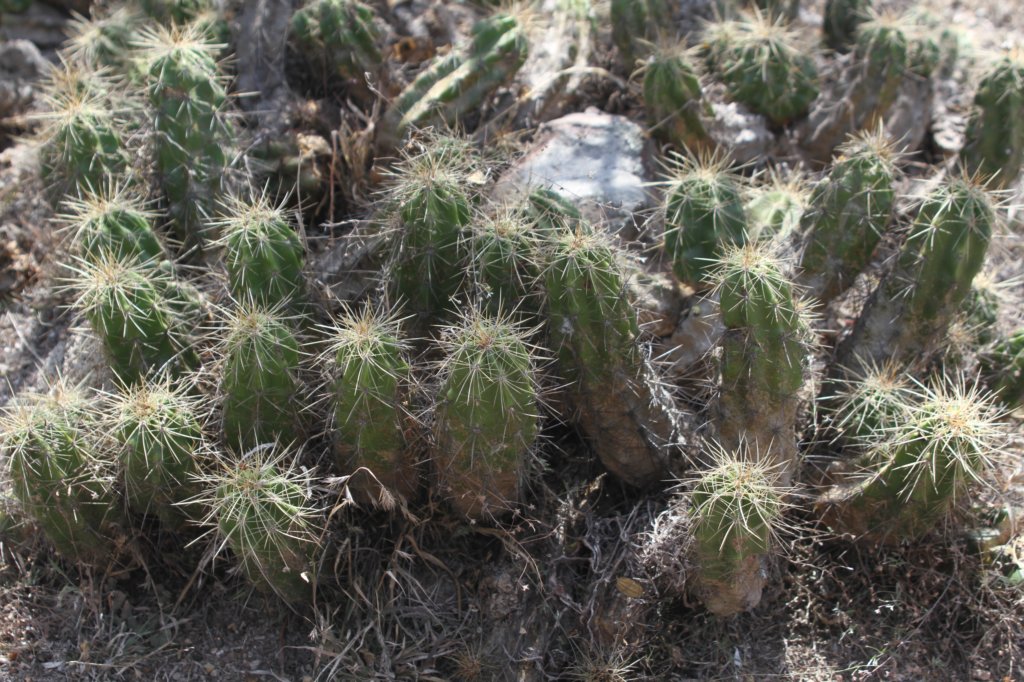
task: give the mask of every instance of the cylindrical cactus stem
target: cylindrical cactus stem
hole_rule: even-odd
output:
[[[637,61],[646,55],[650,46],[661,34],[670,32],[673,20],[669,5],[665,0],[612,0],[610,9],[611,15],[612,39],[618,49],[621,62],[630,71]]]
[[[454,509],[469,519],[489,519],[507,516],[521,500],[522,488],[530,469],[539,430],[538,385],[532,350],[527,340],[529,333],[506,317],[493,316],[471,308],[456,325],[444,329],[441,340],[445,353],[439,369],[440,381],[435,409],[436,448],[433,457],[437,470],[439,489]]]
[[[964,300],[961,309],[962,315],[967,329],[972,340],[972,346],[981,347],[987,346],[995,340],[997,331],[997,323],[1004,294],[1000,290],[1000,285],[995,282],[990,272],[982,271],[975,276],[970,291]]]
[[[227,312],[220,352],[220,392],[222,399],[224,440],[232,447],[240,450],[275,442],[287,446],[303,441],[305,420],[302,413],[301,386],[298,375],[303,355],[290,319],[278,308],[268,308],[252,301],[243,301]]]
[[[473,165],[473,151],[466,141],[442,137],[431,141],[426,150],[417,156],[408,157],[395,171],[396,181],[391,192],[392,202],[396,209],[397,229],[390,263],[385,270],[389,299],[402,305],[416,317],[415,324],[420,327],[443,316],[451,307],[451,299],[465,276],[460,267],[459,246],[463,229],[468,225],[472,214],[472,203],[466,180]]]
[[[800,260],[801,280],[811,294],[825,305],[846,290],[866,267],[891,218],[894,197],[898,155],[880,127],[877,132],[862,133],[854,136],[841,150],[828,176],[815,187],[810,204],[801,221],[806,241]]]
[[[159,264],[167,259],[162,245],[152,227],[153,214],[146,210],[142,202],[131,190],[114,185],[105,184],[94,192],[88,191],[80,199],[68,199],[65,203],[66,213],[61,216],[70,227],[77,252],[82,259],[96,260],[103,254],[111,254],[118,258],[135,259],[141,263]]]
[[[826,0],[824,12],[823,30],[825,35],[825,43],[831,49],[840,52],[847,52],[855,42],[858,29],[860,25],[869,20],[873,0]]]
[[[225,202],[222,218],[213,225],[221,232],[219,243],[224,248],[224,259],[228,274],[228,285],[232,296],[239,300],[247,299],[267,307],[282,306],[299,313],[305,298],[305,286],[302,273],[304,258],[303,245],[284,208],[273,206],[266,196],[258,196],[251,200],[234,197]]]
[[[991,179],[989,184],[995,188],[1008,188],[1019,176],[1024,158],[1024,51],[1014,51],[1004,57],[994,65],[980,83],[974,99],[974,107],[968,122],[965,144],[961,154],[961,159],[970,171]]]
[[[998,340],[990,351],[984,353],[980,362],[983,377],[994,394],[1008,406],[1017,407],[1024,403],[1024,329],[1018,329],[1008,337]]]
[[[152,261],[142,262],[131,256],[102,253],[97,258],[81,260],[76,267],[72,287],[78,294],[76,305],[83,313],[102,342],[115,375],[125,383],[132,383],[164,371],[174,373],[193,366],[197,359],[190,343],[191,329],[178,300],[172,299],[172,293],[186,294],[187,289],[177,287],[169,274]]]
[[[966,495],[971,482],[980,482],[1003,445],[999,411],[992,407],[992,397],[956,381],[945,380],[935,385],[922,387],[920,404],[910,407],[908,416],[887,429],[850,475],[820,497],[816,505],[827,523],[836,530],[875,541],[898,543],[919,538],[936,527]]]
[[[906,366],[912,366],[936,348],[971,287],[972,280],[981,269],[997,218],[992,200],[985,188],[966,177],[956,176],[947,180],[925,199],[892,271],[886,275],[868,300],[852,332],[837,348],[838,366],[853,371],[859,365],[878,365],[891,358]]]
[[[499,206],[474,220],[465,236],[461,250],[465,259],[464,267],[484,308],[494,314],[504,311],[514,314],[530,315],[539,311],[540,303],[533,287],[539,276],[539,242],[536,231],[537,225],[519,207]]]
[[[197,457],[202,441],[200,406],[184,384],[176,384],[166,377],[124,388],[112,397],[111,413],[105,420],[124,479],[126,501],[131,509],[139,513],[156,515],[166,527],[173,529],[180,528],[188,519],[199,520],[201,514],[196,506],[187,502],[198,492],[195,478],[200,472]]]
[[[758,10],[750,18],[738,21],[717,22],[709,26],[707,38],[710,45],[708,57],[710,68],[726,86],[730,97],[764,116],[775,126],[782,126],[806,113],[811,102],[817,97],[819,89],[817,68],[813,58],[797,41],[795,32],[779,20],[773,20]]]
[[[528,44],[520,18],[509,14],[499,13],[477,23],[472,30],[472,42],[467,48],[436,59],[394,101],[380,123],[378,151],[382,153],[397,147],[412,129],[425,127],[440,122],[452,124],[468,112],[477,110],[498,87],[512,78],[525,61],[528,54]]]
[[[75,388],[58,384],[46,395],[22,395],[0,422],[0,449],[8,463],[13,492],[25,513],[35,521],[61,554],[72,560],[107,565],[120,531],[122,502],[113,487],[114,477],[111,465],[99,457],[99,428],[86,396]]]
[[[100,191],[105,185],[116,182],[127,173],[128,157],[121,135],[123,124],[108,99],[112,86],[94,72],[89,72],[66,62],[55,69],[45,95],[46,105],[50,113],[45,116],[45,125],[41,134],[40,157],[43,179],[51,184],[51,192],[54,197],[77,197],[89,191]]]
[[[746,242],[775,241],[785,241],[798,231],[799,226],[811,203],[811,190],[806,183],[805,177],[797,171],[790,171],[786,176],[774,169],[770,174],[767,181],[750,189],[744,206],[747,220]]]
[[[711,115],[710,106],[702,97],[700,77],[694,62],[692,53],[679,44],[666,44],[658,47],[645,64],[643,72],[643,97],[653,135],[663,142],[699,155],[709,153],[716,146],[708,133],[701,115]]]
[[[776,541],[785,506],[783,500],[786,490],[779,485],[777,471],[756,456],[750,456],[744,451],[720,449],[715,453],[712,467],[701,473],[691,491],[691,517],[697,573],[696,591],[708,610],[719,616],[728,616],[751,609],[760,601],[766,573],[763,564]]]
[[[380,47],[382,40],[381,32],[376,24],[373,10],[357,0],[314,0],[295,12],[291,21],[291,35],[307,57],[317,56],[327,67],[329,75],[336,75],[349,80],[363,81],[365,73],[377,73],[384,62]]]
[[[218,47],[194,27],[160,28],[144,33],[140,46],[144,51],[148,81],[148,91],[155,132],[154,145],[157,171],[177,237],[187,249],[201,248],[205,241],[203,232],[206,219],[213,214],[214,205],[223,188],[225,171],[229,165],[231,128],[225,114],[227,94],[216,59]]]
[[[789,22],[794,20],[798,17],[800,8],[800,0],[754,0],[753,4],[757,7],[769,17],[774,20],[780,19]]]
[[[605,467],[623,481],[638,488],[653,485],[669,475],[670,450],[679,438],[679,415],[670,396],[661,388],[654,370],[639,343],[639,331],[636,312],[625,295],[625,279],[616,252],[607,239],[579,224],[575,230],[552,235],[544,246],[544,282],[548,314],[548,334],[557,353],[559,373],[569,382],[569,398],[577,409],[579,426]]]
[[[271,592],[291,603],[312,603],[322,539],[323,513],[315,506],[311,493],[312,483],[309,476],[288,463],[293,454],[285,449],[264,445],[237,456],[219,453],[220,462],[215,472],[202,478],[209,492],[194,500],[210,508],[207,522],[216,527],[219,535],[235,555],[245,576],[257,587]]]
[[[719,154],[692,159],[680,157],[671,167],[665,194],[665,251],[671,260],[673,271],[679,280],[695,288],[705,287],[715,259],[719,258],[726,246],[744,243],[747,230],[747,219],[741,194],[740,178],[728,171],[728,160]]]
[[[789,485],[799,464],[796,431],[797,410],[809,352],[807,341],[809,334],[801,309],[794,297],[793,285],[783,272],[783,265],[768,244],[737,246],[724,254],[715,273],[723,323],[726,329],[722,341],[721,384],[717,407],[716,426],[719,441],[727,450],[736,450],[745,445],[776,469],[782,485]]]
[[[325,357],[331,377],[331,409],[333,413],[333,446],[336,466],[345,474],[350,474],[349,489],[357,494],[359,501],[388,507],[392,496],[408,501],[415,497],[419,488],[420,475],[415,451],[407,434],[417,427],[409,403],[414,383],[407,358],[409,345],[401,336],[400,321],[391,311],[367,305],[359,312],[346,311],[339,324],[330,331],[329,347]]]
[[[538,235],[549,236],[567,230],[573,230],[583,219],[582,213],[575,205],[554,190],[544,187],[537,187],[532,190],[526,199],[525,214],[535,226]]]

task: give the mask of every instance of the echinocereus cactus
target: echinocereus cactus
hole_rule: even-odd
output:
[[[643,68],[643,98],[652,132],[661,141],[692,153],[701,154],[709,153],[714,147],[714,142],[708,133],[701,115],[711,115],[710,106],[703,98],[699,74],[692,58],[692,51],[685,50],[681,44],[658,46]]]
[[[981,359],[982,374],[993,393],[1007,405],[1017,407],[1024,402],[1024,330],[1018,329],[1008,337],[998,340],[992,349],[984,353]]]
[[[130,7],[117,7],[107,13],[87,19],[82,17],[73,17],[69,23],[69,36],[66,52],[74,61],[83,64],[88,68],[108,67],[115,72],[126,75],[131,79],[136,73],[132,64],[131,50],[134,37],[141,24],[142,17]]]
[[[898,155],[880,128],[877,132],[857,134],[842,148],[829,173],[814,189],[809,208],[804,214],[802,222],[806,242],[800,259],[801,279],[811,295],[826,304],[845,290],[866,267],[891,218],[897,174]]]
[[[89,409],[88,399],[78,389],[59,384],[50,389],[49,394],[23,396],[5,413],[0,430],[0,448],[8,464],[8,471],[14,494],[26,514],[36,522],[61,554],[72,560],[97,563],[109,561],[120,531],[122,503],[113,486],[114,479],[112,467],[100,457],[99,430],[94,412]]]
[[[202,476],[200,481],[208,492],[193,498],[193,502],[210,510],[205,522],[216,528],[217,534],[236,557],[245,576],[257,587],[273,592],[283,600],[297,604],[311,602],[316,582],[318,557],[321,552],[323,515],[312,499],[310,476],[288,463],[295,452],[266,445],[239,455],[218,453],[219,460],[213,473]]]
[[[469,310],[457,324],[444,328],[441,341],[446,354],[439,368],[440,380],[434,413],[437,445],[433,455],[441,493],[456,511],[471,519],[499,518],[508,514],[520,501],[522,486],[527,476],[539,430],[538,387],[532,350],[527,341],[528,331],[519,327],[508,318],[493,317],[479,310]]]
[[[751,609],[760,601],[766,573],[763,564],[776,540],[785,507],[783,500],[786,489],[780,487],[776,471],[762,459],[745,450],[731,451],[720,449],[714,454],[712,466],[698,475],[690,494],[692,506],[690,512],[694,542],[693,548],[697,566],[696,591],[710,612],[722,616],[727,616]]]
[[[827,523],[837,530],[875,541],[898,542],[917,539],[938,526],[967,494],[970,484],[980,482],[1001,448],[1000,412],[992,407],[992,396],[952,380],[945,380],[932,386],[921,386],[920,403],[909,408],[903,418],[885,429],[868,452],[855,463],[855,470],[820,497],[817,503]]]
[[[225,201],[222,217],[213,225],[221,234],[219,242],[223,249],[228,276],[228,286],[232,296],[239,300],[247,299],[267,307],[284,306],[297,313],[303,304],[305,289],[302,273],[304,258],[303,245],[284,208],[272,206],[267,197],[261,195],[248,200],[237,196]]]
[[[346,311],[339,323],[329,331],[329,347],[324,357],[331,376],[332,441],[336,464],[343,473],[351,475],[348,487],[366,501],[387,506],[391,495],[410,501],[418,491],[420,475],[417,467],[416,452],[407,435],[416,425],[410,406],[413,378],[408,358],[409,344],[402,338],[400,321],[392,312],[367,305],[359,312]]]
[[[725,331],[722,339],[721,382],[715,423],[720,444],[729,451],[745,445],[775,468],[782,484],[789,485],[798,465],[796,422],[800,388],[803,384],[809,350],[807,342],[809,331],[794,295],[794,287],[783,271],[784,265],[774,253],[770,244],[751,244],[729,249],[717,264],[714,275]]]
[[[908,367],[935,349],[970,289],[972,280],[981,269],[996,222],[995,208],[987,190],[966,176],[950,178],[926,197],[920,207],[910,235],[900,251],[895,267],[881,282],[867,302],[852,332],[838,347],[837,356],[841,366],[854,371],[859,364],[878,365],[891,358]]]
[[[329,74],[352,80],[362,80],[365,73],[373,74],[379,70],[384,61],[381,52],[382,34],[376,24],[373,9],[357,0],[313,0],[293,14],[291,22],[291,35],[306,56],[316,56],[323,61]]]
[[[832,49],[841,52],[847,52],[855,41],[857,32],[860,25],[869,20],[873,0],[825,0],[823,29],[827,46]]]
[[[632,69],[637,59],[644,57],[650,46],[662,33],[669,32],[673,20],[669,4],[664,0],[611,0],[610,15],[613,41],[618,49],[621,61],[628,69]]]
[[[1008,188],[1019,176],[1024,158],[1024,52],[1016,51],[1005,56],[994,65],[981,81],[974,99],[974,108],[969,118],[964,147],[960,157],[969,170],[991,179],[990,184],[995,188]]]
[[[292,326],[292,320],[279,308],[268,308],[252,301],[242,301],[227,312],[221,339],[219,373],[224,437],[231,447],[242,450],[268,443],[278,443],[287,446],[301,442],[304,434],[304,417],[300,398],[301,384],[298,376],[303,354]]]
[[[139,45],[145,58],[151,114],[155,131],[154,145],[157,171],[177,238],[189,249],[202,247],[205,240],[204,225],[224,187],[224,174],[229,164],[231,137],[231,127],[225,115],[227,96],[223,77],[216,60],[218,45],[210,41],[197,29],[190,27],[175,27],[170,29],[159,28],[145,32]]]
[[[512,78],[525,61],[528,53],[528,44],[520,18],[509,14],[499,13],[477,23],[471,31],[471,43],[463,49],[438,57],[417,76],[393,102],[381,121],[378,140],[378,151],[384,152],[396,148],[411,130],[439,123],[452,124],[467,113],[478,109],[497,88]]]
[[[184,314],[188,301],[181,298],[191,296],[189,288],[176,286],[172,275],[153,261],[141,261],[135,256],[105,252],[77,262],[71,286],[77,293],[76,307],[81,310],[102,342],[114,373],[125,383],[132,383],[161,372],[176,373],[195,365],[197,359],[190,340],[192,332],[189,317]]]
[[[79,199],[68,199],[65,203],[66,213],[60,217],[69,225],[77,252],[81,258],[94,260],[106,253],[117,257],[158,264],[167,258],[152,226],[153,214],[145,208],[142,202],[130,189],[104,184],[94,192],[89,190]]]
[[[714,261],[728,245],[742,244],[746,238],[747,220],[741,194],[740,179],[728,170],[728,161],[724,156],[702,156],[697,159],[678,157],[676,162],[670,166],[670,178],[666,181],[665,202],[665,250],[671,261],[673,270],[678,279],[693,287],[705,286]]]
[[[41,137],[40,156],[43,178],[52,185],[53,196],[62,198],[66,195],[76,197],[90,191],[100,191],[104,185],[117,182],[124,177],[128,167],[128,156],[122,137],[123,125],[110,101],[112,85],[100,73],[87,71],[66,62],[54,70],[45,98],[49,113],[44,116],[45,125]]]
[[[199,402],[189,393],[187,384],[178,384],[165,377],[125,387],[111,397],[110,415],[103,420],[113,443],[113,452],[120,466],[124,480],[126,502],[137,513],[154,514],[170,529],[180,528],[189,518],[199,520],[199,510],[186,503],[196,492],[196,477],[199,473],[198,453],[202,444],[202,431]]]
[[[606,468],[627,483],[641,488],[655,483],[668,475],[669,451],[678,436],[678,415],[670,397],[662,390],[640,344],[636,312],[625,296],[625,280],[616,252],[606,239],[581,223],[573,230],[553,234],[543,244],[544,284],[548,317],[548,334],[558,359],[558,371],[568,382],[569,399],[576,406],[580,428]]]
[[[397,167],[391,197],[397,223],[391,260],[386,272],[389,298],[410,311],[420,325],[439,318],[451,307],[450,301],[465,276],[460,266],[459,246],[463,230],[469,223],[472,213],[472,200],[467,188],[466,179],[473,164],[474,153],[468,142],[455,138],[438,137],[419,155],[408,157]]]
[[[848,379],[836,386],[835,394],[824,397],[824,405],[835,416],[831,426],[835,431],[837,439],[847,448],[860,452],[867,450],[909,419],[913,406],[919,401],[920,397],[910,379],[896,363],[887,362],[880,365],[861,367]]]
[[[781,19],[787,21],[792,21],[796,19],[799,14],[800,4],[800,0],[753,0],[755,5],[772,19]]]
[[[773,20],[758,11],[746,19],[708,24],[706,36],[709,66],[714,74],[725,84],[730,97],[755,112],[764,115],[773,125],[781,126],[805,114],[810,104],[818,95],[818,73],[814,60],[796,41],[794,32],[779,20]]]

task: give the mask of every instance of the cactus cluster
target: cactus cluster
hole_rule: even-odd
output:
[[[974,485],[985,482],[1001,444],[1000,407],[1024,401],[1024,332],[1004,337],[1006,311],[980,273],[1004,209],[989,191],[1017,180],[1024,157],[1020,118],[1023,72],[1015,55],[1002,59],[980,85],[960,158],[938,170],[923,162],[904,178],[904,143],[886,127],[907,83],[927,83],[944,58],[941,46],[904,18],[873,13],[864,0],[830,0],[825,7],[825,42],[839,51],[834,88],[819,93],[818,63],[837,56],[801,45],[797,2],[758,2],[750,16],[723,12],[698,33],[677,39],[671,8],[657,0],[612,1],[617,54],[643,92],[626,106],[673,155],[662,162],[664,180],[645,183],[653,205],[638,248],[584,215],[589,207],[550,177],[526,189],[501,183],[497,149],[519,140],[502,127],[523,92],[515,78],[530,49],[527,14],[463,7],[467,36],[415,66],[386,51],[392,8],[349,0],[311,0],[291,17],[291,45],[329,70],[320,86],[346,100],[329,150],[331,172],[304,174],[298,192],[324,200],[290,210],[273,188],[243,174],[257,156],[286,156],[287,141],[231,123],[231,96],[209,3],[181,0],[102,9],[98,19],[78,22],[50,85],[40,144],[41,170],[70,238],[66,268],[74,313],[86,321],[107,360],[91,392],[57,384],[45,395],[18,397],[3,419],[0,445],[16,501],[64,557],[100,564],[156,525],[174,542],[203,526],[250,581],[298,607],[337,598],[351,587],[335,584],[353,545],[331,557],[332,543],[352,541],[361,520],[371,519],[395,554],[444,562],[414,544],[429,525],[459,537],[499,537],[510,548],[535,513],[569,517],[581,489],[595,516],[633,504],[688,509],[685,550],[694,569],[673,579],[721,616],[757,605],[791,507],[823,521],[833,537],[915,542],[954,516]],[[715,122],[721,107],[761,121],[766,156],[744,165]],[[941,354],[956,323],[969,331],[960,351]],[[804,456],[813,447],[833,463],[808,474]],[[991,392],[949,375],[978,371]],[[654,280],[668,302],[643,297]],[[910,181],[922,199],[899,201]],[[358,94],[367,72],[380,86]],[[560,516],[555,534],[575,532]],[[341,275],[324,264],[339,255]],[[359,186],[339,202],[337,189]]]

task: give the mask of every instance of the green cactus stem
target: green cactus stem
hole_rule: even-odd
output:
[[[1024,403],[1024,330],[1018,330],[1009,336],[998,340],[992,349],[984,354],[981,360],[982,373],[992,391],[1002,402],[1011,407],[1017,407]]]
[[[24,395],[5,413],[0,430],[0,448],[8,464],[8,472],[14,495],[25,513],[34,520],[61,554],[71,560],[106,566],[111,559],[118,537],[123,534],[120,511],[122,503],[115,491],[110,463],[99,457],[98,434],[95,415],[89,408],[89,399],[76,389],[58,383],[45,395]]]
[[[166,254],[152,227],[154,215],[144,207],[143,202],[130,190],[120,187],[107,185],[95,192],[88,191],[79,199],[70,199],[65,202],[66,213],[60,217],[69,225],[78,254],[82,259],[95,260],[106,252],[118,258],[134,259],[141,263],[146,262],[159,263],[166,260]]]
[[[990,179],[990,186],[1000,189],[1010,187],[1019,176],[1024,158],[1024,51],[1014,51],[1005,56],[994,65],[982,79],[974,98],[974,107],[968,121],[965,144],[961,154],[962,161],[969,170]]]
[[[671,260],[673,271],[679,280],[695,288],[706,286],[713,263],[728,245],[744,243],[747,230],[747,220],[742,199],[739,178],[728,171],[728,161],[724,156],[714,155],[696,159],[677,157],[677,162],[670,167],[671,177],[667,180],[665,218],[665,251]]]
[[[142,17],[131,7],[117,7],[102,15],[87,19],[76,15],[69,21],[68,38],[66,52],[73,62],[84,64],[88,68],[95,69],[106,67],[117,73],[127,75],[130,79],[137,74],[133,65],[131,52],[134,35],[141,25]]]
[[[799,16],[800,0],[754,0],[753,4],[773,20],[782,20],[788,22],[794,21]]]
[[[123,124],[108,98],[112,86],[97,73],[86,71],[65,62],[56,69],[46,90],[45,103],[51,113],[44,116],[44,127],[41,135],[40,156],[43,179],[51,184],[51,193],[54,198],[77,197],[91,191],[99,191],[107,184],[116,183],[125,176],[128,166],[128,155],[122,139]]]
[[[735,247],[724,254],[714,274],[725,332],[722,339],[721,382],[715,423],[719,441],[724,448],[732,451],[746,446],[776,469],[781,484],[788,487],[799,463],[796,436],[796,421],[799,402],[798,393],[803,384],[809,349],[807,345],[809,331],[794,297],[793,285],[783,272],[783,264],[767,244]]]
[[[568,381],[569,398],[576,408],[579,427],[606,468],[626,483],[640,488],[652,485],[668,476],[671,445],[679,438],[679,416],[670,397],[663,391],[640,345],[636,312],[625,296],[625,278],[614,249],[605,238],[580,224],[575,230],[553,234],[544,246],[544,282],[548,315],[548,335],[557,354],[559,374]]]
[[[410,349],[400,334],[400,320],[391,312],[367,305],[358,314],[347,310],[339,324],[330,331],[330,346],[326,356],[332,379],[331,406],[333,413],[333,441],[335,462],[341,472],[352,475],[348,488],[355,492],[359,501],[386,506],[392,496],[408,501],[414,499],[418,491],[420,475],[417,466],[415,449],[411,447],[407,435],[415,426],[409,403],[413,381],[407,356]]]
[[[837,387],[836,394],[828,397],[823,403],[833,411],[835,416],[833,424],[837,437],[847,449],[862,453],[876,445],[901,424],[910,420],[914,406],[921,400],[914,385],[899,365],[893,362],[886,362],[877,366],[862,367],[850,378]]]
[[[643,97],[653,135],[662,142],[699,155],[709,153],[716,145],[706,130],[702,115],[712,116],[710,104],[702,99],[702,90],[699,76],[690,52],[677,45],[666,45],[658,48],[645,64],[643,72]]]
[[[869,263],[873,252],[890,222],[895,194],[898,155],[880,128],[877,132],[857,134],[842,147],[827,177],[814,188],[809,209],[803,216],[802,226],[806,239],[800,262],[801,280],[810,294],[826,304],[846,290]]]
[[[869,20],[872,6],[872,0],[826,0],[824,12],[823,28],[826,45],[837,52],[846,52],[854,45],[859,26]]]
[[[305,298],[305,286],[302,273],[304,258],[303,245],[284,208],[272,206],[267,197],[260,195],[251,200],[235,197],[228,199],[224,206],[223,217],[214,224],[221,235],[219,243],[223,248],[230,292],[238,300],[247,299],[267,307],[282,306],[299,313]]]
[[[697,593],[709,611],[720,616],[728,616],[751,609],[760,602],[766,573],[763,564],[776,539],[785,505],[783,499],[784,489],[780,488],[775,471],[755,457],[750,459],[742,452],[736,454],[723,450],[715,454],[713,466],[700,474],[691,492],[691,516],[697,572]]]
[[[410,131],[441,123],[452,125],[470,112],[477,111],[497,88],[510,80],[525,62],[528,52],[528,43],[519,19],[511,15],[500,13],[478,22],[473,28],[471,43],[466,48],[436,58],[394,101],[379,124],[378,153],[384,153],[397,147]]]
[[[252,301],[243,301],[227,313],[221,347],[220,372],[224,437],[231,447],[242,450],[268,443],[279,443],[286,446],[303,442],[305,418],[302,413],[301,386],[298,375],[303,355],[289,318],[279,309],[268,308]]]
[[[541,305],[534,291],[534,285],[539,276],[539,241],[535,226],[518,206],[497,206],[471,223],[461,249],[465,258],[464,266],[485,308],[493,314],[514,310],[523,314],[537,313]]]
[[[645,57],[652,43],[662,34],[669,31],[672,24],[672,17],[669,5],[665,0],[612,0],[610,9],[611,15],[612,39],[618,49],[621,62],[630,71],[638,59]]]
[[[451,307],[451,298],[456,292],[463,279],[459,249],[463,229],[469,224],[472,213],[472,201],[467,189],[467,178],[473,166],[474,158],[472,150],[465,141],[454,138],[438,138],[419,155],[407,157],[396,170],[391,196],[398,224],[390,263],[385,272],[390,300],[399,302],[416,317],[415,324],[419,326],[442,318]]]
[[[202,248],[205,242],[204,227],[223,188],[225,172],[229,164],[232,128],[226,117],[227,92],[216,59],[219,47],[194,27],[175,28],[169,29],[160,28],[144,33],[140,46],[144,51],[148,77],[148,91],[155,132],[154,145],[157,171],[173,222],[175,235],[187,249]]]
[[[207,522],[216,527],[218,534],[235,555],[245,576],[258,588],[272,592],[285,601],[296,604],[310,603],[313,597],[322,537],[323,514],[314,505],[309,476],[285,464],[294,454],[286,450],[264,446],[249,451],[239,458],[220,453],[218,470],[202,480],[211,492],[194,500],[210,509]]]
[[[102,342],[114,373],[123,383],[132,383],[164,371],[175,373],[195,366],[197,358],[191,346],[191,328],[187,317],[182,314],[184,301],[173,298],[171,294],[189,295],[188,287],[177,287],[171,276],[154,261],[141,262],[135,257],[101,252],[97,258],[81,260],[75,267],[72,288],[79,294],[75,306],[81,310]]]
[[[200,473],[197,456],[202,442],[202,429],[199,416],[200,406],[184,384],[177,384],[166,378],[124,388],[112,398],[111,413],[106,422],[115,444],[114,448],[123,473],[126,499],[130,508],[138,513],[155,514],[167,528],[180,529],[188,519],[199,520],[201,514],[195,506],[186,502],[197,493],[195,477]]]
[[[765,116],[773,125],[782,126],[806,113],[810,104],[818,95],[818,73],[813,57],[797,43],[795,33],[778,19],[774,21],[759,10],[746,20],[718,22],[709,26],[706,41],[710,44],[709,67],[725,85],[732,99]]]
[[[916,540],[937,527],[967,495],[970,484],[980,482],[996,456],[1002,441],[999,411],[993,408],[991,396],[952,380],[922,388],[921,403],[909,409],[909,416],[887,429],[868,453],[855,463],[855,471],[820,497],[817,504],[827,523],[836,530],[870,540],[891,543]]]
[[[440,491],[456,511],[470,519],[487,519],[507,516],[520,501],[539,430],[538,389],[531,349],[527,342],[527,331],[518,327],[508,318],[492,317],[478,310],[471,310],[455,325],[445,329],[441,339],[446,354],[440,368],[440,383],[435,410],[436,447],[433,459],[436,465]]]
[[[313,0],[293,14],[291,22],[291,35],[305,56],[317,56],[326,67],[328,74],[339,76],[347,80],[362,81],[365,73],[377,73],[384,62],[380,47],[382,35],[376,24],[373,10],[357,0]]]
[[[967,177],[955,175],[930,193],[921,206],[908,238],[901,250],[894,269],[880,283],[867,302],[852,332],[837,348],[838,365],[853,371],[859,365],[876,366],[891,358],[907,367],[919,362],[939,345],[946,330],[970,290],[972,280],[981,269],[996,221],[995,209],[987,191]]]

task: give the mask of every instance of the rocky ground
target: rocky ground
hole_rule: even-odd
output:
[[[874,548],[828,542],[809,515],[793,514],[785,557],[773,564],[768,590],[755,611],[725,620],[710,616],[699,604],[664,598],[638,551],[645,533],[657,532],[667,493],[642,499],[602,473],[572,434],[555,427],[548,433],[558,467],[531,492],[535,508],[553,512],[497,529],[464,528],[430,508],[392,516],[342,505],[332,514],[335,552],[323,566],[343,585],[349,599],[297,614],[252,589],[199,539],[183,554],[160,551],[161,536],[145,537],[154,547],[125,547],[126,557],[103,571],[74,570],[61,562],[41,540],[1,516],[0,541],[0,675],[13,680],[509,679],[656,680],[787,678],[805,680],[1024,679],[1024,595],[969,551],[965,539],[929,541],[912,547]],[[0,404],[61,374],[76,380],[106,376],[99,348],[68,310],[68,295],[61,290],[62,239],[29,142],[42,60],[53,59],[68,15],[50,4],[34,3],[28,14],[0,26],[0,146]],[[496,151],[497,192],[513,193],[529,182],[548,181],[625,240],[644,242],[644,218],[655,212],[650,184],[658,171],[636,102],[636,88],[598,45],[591,66],[576,69],[554,40],[549,53],[530,58],[568,64],[556,87],[537,80],[529,104],[492,105],[526,131],[509,138],[483,127],[478,132]],[[345,105],[316,95],[300,103],[309,153],[323,173],[345,168],[352,183],[337,182],[306,216],[313,276],[341,299],[362,285],[344,274],[370,259],[372,243],[349,239],[371,198],[353,173],[368,145],[357,118],[346,114]],[[937,15],[972,32],[979,47],[991,50],[1024,40],[1024,16],[1007,2],[929,0]],[[280,74],[259,57],[267,46],[256,39],[239,41],[237,91],[259,93],[239,101],[261,131],[273,131],[287,96]],[[789,158],[789,143],[744,112],[720,102],[719,131],[743,156]],[[427,49],[422,36],[466,22],[466,7],[413,1],[387,4],[408,35],[401,49]],[[679,292],[648,272],[644,319],[667,353],[678,345]],[[1009,416],[1015,437],[996,487],[983,493],[979,506],[1024,506],[1023,430],[1018,415]],[[272,34],[281,21],[271,2],[242,3],[236,17],[241,35]],[[1001,235],[991,269],[1018,290],[1022,250],[1015,234]],[[962,126],[963,93],[951,91],[944,101],[951,146]],[[818,3],[805,3],[800,26],[813,38],[820,23]],[[944,141],[935,139],[930,154],[942,155]],[[567,490],[556,478],[578,482]]]

